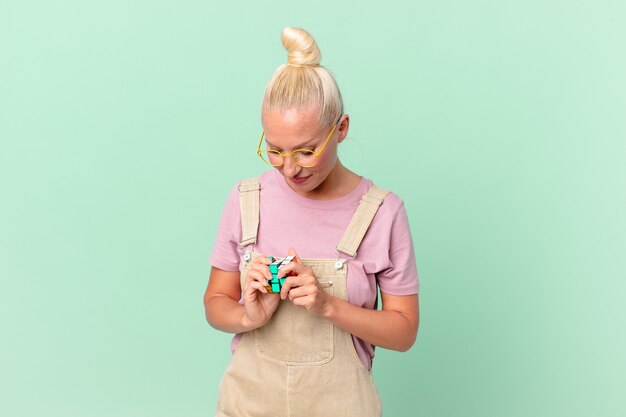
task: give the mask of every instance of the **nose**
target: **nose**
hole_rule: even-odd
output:
[[[285,157],[283,161],[283,171],[284,175],[291,178],[297,175],[302,169],[302,167],[295,163],[291,157]]]

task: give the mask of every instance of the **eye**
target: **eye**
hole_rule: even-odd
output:
[[[301,149],[294,151],[293,158],[300,163],[308,163],[315,159],[315,154],[312,150]]]

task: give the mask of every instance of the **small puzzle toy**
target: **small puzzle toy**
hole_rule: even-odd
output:
[[[270,271],[272,276],[272,280],[266,280],[266,284],[265,288],[271,293],[279,293],[287,277],[287,276],[280,278],[277,277],[279,268],[283,266],[288,264],[294,260],[294,256],[288,256],[285,258],[275,258],[271,256],[269,258],[272,263],[269,266]],[[296,275],[289,272],[289,276]]]

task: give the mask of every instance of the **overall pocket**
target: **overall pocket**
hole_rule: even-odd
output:
[[[331,360],[334,354],[334,333],[332,323],[326,319],[313,316],[303,307],[294,305],[289,299],[280,302],[279,306],[268,323],[254,331],[256,349],[259,354],[269,359],[292,365],[317,365],[325,363]],[[333,294],[333,279],[324,277],[316,274],[319,282],[324,291]]]

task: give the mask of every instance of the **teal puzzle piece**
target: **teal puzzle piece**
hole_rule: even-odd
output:
[[[272,280],[266,280],[266,287],[270,293],[279,293],[287,277],[278,278],[278,271],[280,267],[288,264],[294,260],[294,256],[289,256],[285,258],[274,258],[270,256],[269,258],[272,263],[269,266],[270,272],[272,276]]]

